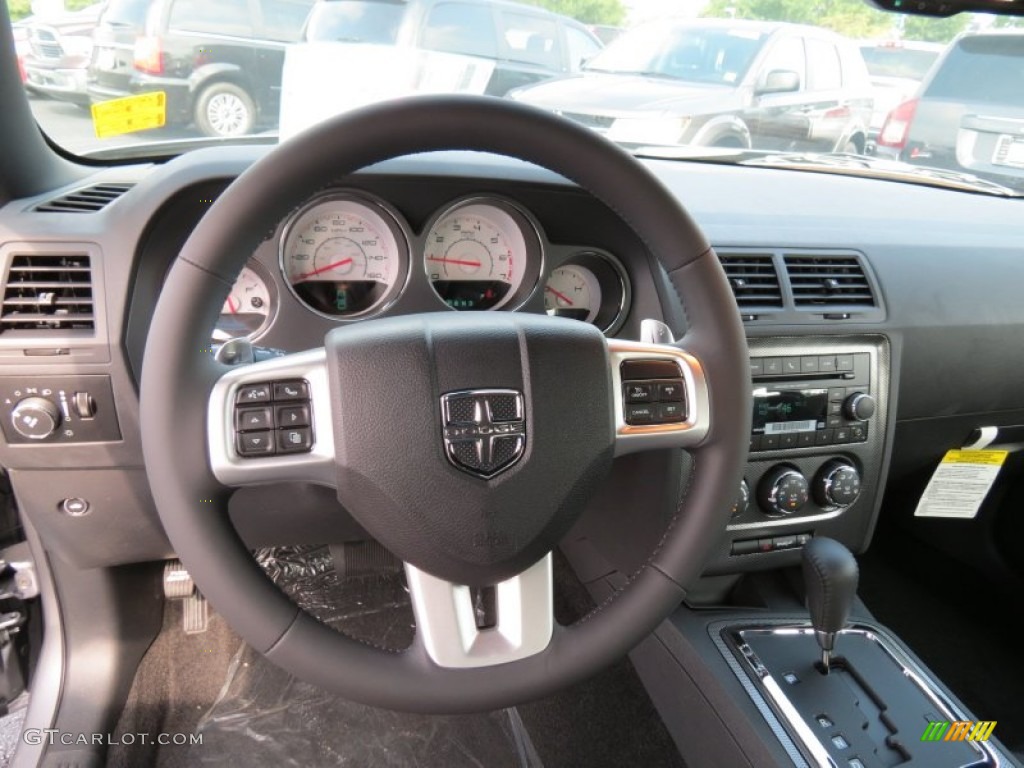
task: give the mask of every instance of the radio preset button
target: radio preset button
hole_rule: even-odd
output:
[[[798,438],[796,433],[784,433],[780,435],[779,448],[784,449],[793,448],[797,447]]]
[[[779,448],[779,434],[772,434],[770,435],[765,435],[762,437],[761,450],[775,450]]]
[[[833,444],[834,433],[834,429],[823,429],[825,430],[820,430],[815,433],[815,446],[821,446]]]
[[[814,445],[816,432],[801,432],[798,436],[798,447],[813,447]]]

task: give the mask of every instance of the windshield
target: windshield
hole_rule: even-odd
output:
[[[908,78],[921,82],[938,57],[943,47],[937,46],[933,49],[913,49],[895,45],[878,46],[874,45],[862,46],[861,51],[871,77]]]
[[[794,165],[816,163],[825,172],[916,176],[931,184],[950,179],[960,188],[1024,190],[1024,22],[977,13],[937,19],[881,12],[862,0],[831,0],[825,4],[748,0],[701,0],[685,4],[664,0],[532,0],[181,0],[5,0],[13,17],[19,68],[33,113],[48,138],[70,153],[112,158],[174,155],[217,143],[277,143],[339,113],[374,102],[422,93],[469,93],[519,101],[578,122],[637,154],[702,161]],[[838,158],[857,157],[857,163],[835,163]]]
[[[683,26],[666,29],[661,24],[650,24],[630,31],[615,40],[585,66],[585,70],[628,75],[663,76],[692,82],[715,83],[734,83],[744,75],[766,36],[764,32]]]

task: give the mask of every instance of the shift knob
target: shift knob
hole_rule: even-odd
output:
[[[828,538],[814,537],[802,549],[802,566],[807,602],[816,639],[822,650],[822,663],[827,674],[837,632],[845,627],[856,594],[858,583],[858,567],[853,555],[843,544]]]

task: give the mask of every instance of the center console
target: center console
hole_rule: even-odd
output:
[[[837,539],[855,551],[862,551],[868,541],[881,497],[886,442],[890,411],[890,349],[885,337],[867,336],[768,338],[750,338],[750,370],[753,407],[749,459],[728,527],[728,536],[705,572],[717,574],[776,567],[796,563],[800,547],[815,534]]]

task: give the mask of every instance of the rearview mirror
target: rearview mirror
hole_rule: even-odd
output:
[[[756,89],[757,95],[776,93],[796,92],[800,87],[800,77],[797,72],[789,70],[771,70],[766,74],[761,82]]]
[[[944,17],[949,17],[962,12],[977,12],[1001,15],[1024,16],[1024,0],[911,0],[864,0],[869,4],[884,10],[904,14]]]

